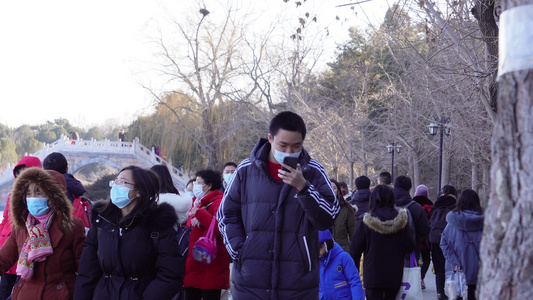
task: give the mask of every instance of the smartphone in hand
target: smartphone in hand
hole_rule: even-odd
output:
[[[283,164],[287,165],[295,169],[297,168],[297,163],[298,165],[299,158],[295,157],[285,157],[283,161]],[[282,167],[282,170],[289,172],[290,172],[289,170],[284,167]]]

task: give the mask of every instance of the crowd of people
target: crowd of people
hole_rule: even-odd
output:
[[[417,186],[411,198],[412,184],[410,177],[402,175],[393,179],[388,171],[380,173],[375,187],[366,175],[355,179],[355,189],[351,192],[347,185],[327,176],[326,171],[303,147],[306,134],[305,122],[298,114],[286,111],[278,114],[271,121],[267,138],[260,138],[249,157],[239,164],[227,162],[221,171],[200,169],[181,192],[176,188],[166,165],[155,165],[148,170],[134,165],[123,168],[111,183],[108,200],[93,202],[89,225],[84,225],[74,207],[85,192],[82,184],[68,172],[68,160],[60,153],[52,153],[41,162],[37,157],[25,156],[14,168],[15,183],[9,196],[0,229],[0,299],[199,299],[395,299],[402,283],[402,272],[413,255],[422,267],[421,286],[425,288],[424,279],[433,261],[437,299],[447,299],[445,288],[446,272],[465,272],[469,300],[474,299],[479,265],[479,249],[483,226],[483,212],[477,192],[468,189],[459,194],[452,185],[446,185],[435,202],[431,201],[426,185]],[[289,159],[298,160],[296,165],[288,164]]]

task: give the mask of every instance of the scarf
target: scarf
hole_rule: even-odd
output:
[[[46,217],[46,221],[36,224],[36,218],[29,213],[25,224],[28,232],[28,237],[24,243],[17,263],[16,273],[24,279],[29,279],[33,276],[34,268],[34,262],[40,262],[45,261],[47,256],[53,254],[53,251],[48,230],[52,222],[53,211],[51,211]]]

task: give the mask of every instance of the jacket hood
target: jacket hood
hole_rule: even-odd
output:
[[[479,231],[483,230],[484,215],[480,212],[472,211],[462,211],[456,212],[452,211],[447,214],[446,218],[447,222],[462,231]]]
[[[334,244],[333,248],[328,251],[326,255],[326,260],[327,258],[328,263],[338,256],[344,251],[341,247],[337,242],[334,242]]]
[[[260,138],[254,147],[251,153],[250,159],[251,163],[259,166],[263,163],[267,163],[269,160],[269,155],[271,148],[271,144],[269,143],[267,138]],[[302,151],[299,157],[299,164],[304,172],[308,167],[307,165],[311,158],[307,152],[303,147]]]
[[[428,205],[433,205],[433,203],[430,199],[425,196],[417,196],[413,197],[413,200],[420,204],[421,206]]]
[[[370,189],[361,189],[352,194],[351,201],[349,201],[353,204],[356,204],[360,202],[369,202],[371,193]]]
[[[178,223],[182,224],[186,222],[188,218],[188,213],[187,215],[188,210],[192,207],[192,196],[185,194],[181,195],[170,193],[163,193],[159,195],[159,204],[166,203],[170,205],[174,208],[178,219]]]
[[[147,223],[149,227],[159,231],[167,230],[177,224],[178,220],[175,210],[170,204],[166,203],[161,203],[151,210],[145,217]]]
[[[18,167],[24,165],[28,167],[28,168],[35,167],[42,167],[42,164],[39,158],[38,157],[30,156],[26,156],[22,158],[13,169],[13,174],[15,178],[15,171],[17,168]]]
[[[322,243],[328,240],[332,239],[332,235],[330,231],[331,230],[326,230],[322,231],[318,231],[319,241],[319,243]]]
[[[32,167],[21,173],[16,180],[14,185],[10,202],[11,215],[13,220],[13,226],[17,228],[25,228],[25,223],[28,213],[26,202],[26,193],[28,188],[31,183],[37,184],[44,192],[48,198],[48,202],[51,208],[61,220],[60,227],[61,231],[67,231],[71,229],[74,223],[72,215],[72,206],[66,195],[64,188],[45,170],[39,167]]]
[[[433,209],[436,209],[442,207],[455,207],[456,203],[456,199],[454,196],[450,195],[446,195],[438,198],[434,205]]]
[[[402,206],[408,204],[412,199],[409,193],[409,192],[402,188],[395,188],[394,187],[393,192],[395,199],[395,205],[400,206]]]
[[[379,217],[375,216],[370,213],[366,213],[363,218],[363,222],[371,229],[381,234],[392,234],[404,229],[408,222],[408,217],[407,213],[405,209],[400,209],[397,216],[392,219],[387,220],[383,222]]]

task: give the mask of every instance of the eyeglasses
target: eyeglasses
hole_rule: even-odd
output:
[[[129,185],[135,186],[135,184],[125,181],[120,181],[116,179],[115,180],[109,181],[109,186],[112,187],[115,185],[120,186],[124,186],[126,184],[131,184]]]

